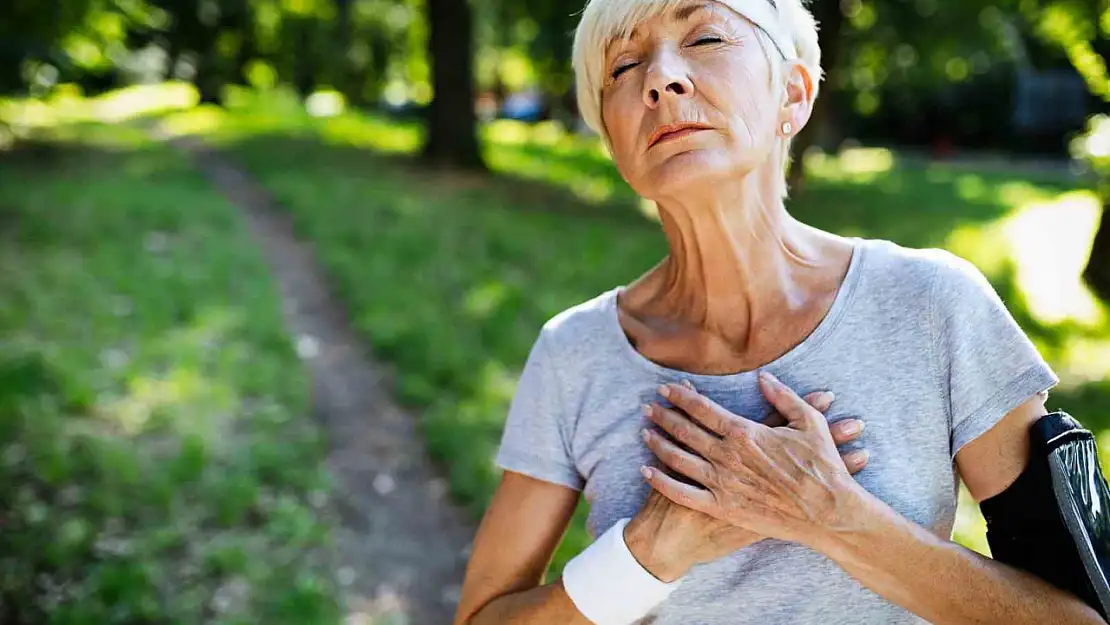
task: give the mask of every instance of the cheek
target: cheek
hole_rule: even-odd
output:
[[[643,113],[643,103],[630,86],[613,91],[603,103],[602,116],[605,129],[609,136],[615,162],[619,168],[630,159],[636,150],[642,129]]]
[[[746,147],[753,147],[764,140],[773,127],[777,108],[772,92],[768,88],[768,77],[766,72],[754,71],[750,64],[731,64],[727,66],[713,69],[713,75],[726,77],[714,82],[711,87],[706,89],[706,96],[726,118],[733,140]]]

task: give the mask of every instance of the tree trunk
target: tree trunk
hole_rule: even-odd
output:
[[[1099,226],[1096,233],[1084,275],[1085,280],[1090,288],[1104,301],[1110,302],[1110,205],[1103,199],[1103,208]]]
[[[392,48],[385,32],[371,32],[369,39],[370,51],[370,62],[368,76],[358,87],[360,94],[359,99],[366,100],[368,95],[371,103],[375,103],[379,98],[381,89],[384,84],[391,56]]]
[[[432,164],[472,170],[485,170],[476,135],[477,123],[472,72],[472,25],[470,8],[465,0],[428,0],[429,38],[429,54],[432,66],[433,90],[434,97],[428,111],[428,139],[423,152],[423,159]]]
[[[803,158],[806,151],[817,142],[818,137],[830,125],[835,123],[832,112],[832,100],[828,91],[833,79],[839,72],[842,27],[845,21],[839,0],[815,0],[811,6],[819,27],[818,41],[822,54],[822,65],[827,76],[822,86],[823,95],[819,96],[815,102],[811,117],[804,130],[792,143],[792,162],[788,182],[788,188],[799,193],[804,191],[805,174]]]
[[[295,20],[294,48],[296,56],[294,63],[294,88],[302,100],[306,99],[314,92],[316,85],[315,67],[316,61],[312,47],[312,36],[314,23],[304,18]]]
[[[214,104],[219,105],[221,101],[222,82],[217,71],[213,46],[209,46],[204,50],[198,51],[196,61],[196,73],[194,79],[194,83],[199,93],[199,102],[205,104]]]
[[[335,0],[337,18],[335,24],[335,44],[333,62],[337,67],[333,68],[331,78],[334,82],[333,87],[343,94],[349,105],[355,106],[362,104],[362,93],[359,87],[360,80],[358,74],[353,68],[350,56],[352,41],[352,16],[353,4],[352,0]]]
[[[258,54],[257,43],[255,33],[255,20],[252,9],[249,4],[243,7],[240,26],[242,33],[242,40],[236,55],[235,64],[236,68],[234,74],[243,86],[251,86],[250,78],[248,69],[251,62]]]

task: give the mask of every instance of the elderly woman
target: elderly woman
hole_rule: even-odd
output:
[[[616,623],[727,625],[754,623],[1095,623],[1099,615],[1067,592],[950,542],[960,479],[978,501],[1004,491],[1021,472],[1029,454],[1028,425],[1046,413],[1043,398],[1057,380],[981,274],[968,263],[940,250],[910,250],[885,241],[844,238],[798,223],[784,208],[784,176],[791,138],[808,122],[821,74],[815,22],[797,0],[591,0],[576,32],[574,60],[582,116],[603,137],[622,176],[638,194],[657,203],[669,253],[643,276],[567,310],[545,323],[529,355],[510,411],[497,459],[504,475],[476,537],[455,623],[470,625]],[[597,540],[552,583],[543,585],[544,574],[583,490],[590,503],[588,529]]]

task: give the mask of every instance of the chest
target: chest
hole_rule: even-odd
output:
[[[909,519],[944,535],[950,532],[955,513],[957,490],[950,454],[950,435],[941,397],[920,391],[919,382],[874,376],[830,375],[822,383],[803,371],[775,373],[800,395],[816,390],[831,389],[838,396],[825,418],[831,423],[850,416],[863,419],[866,427],[859,440],[840,448],[841,453],[865,446],[870,455],[869,465],[854,477],[863,487]],[[585,495],[591,507],[587,525],[592,535],[598,535],[621,518],[634,516],[650,492],[639,473],[641,465],[658,466],[658,462],[641,441],[639,431],[653,425],[639,412],[639,404],[657,399],[655,389],[660,380],[629,382],[614,394],[611,386],[606,397],[586,401],[570,446],[578,469],[586,480]],[[760,392],[754,376],[740,377],[713,388],[699,383],[699,390],[734,414],[760,422],[771,414],[772,408]],[[884,388],[884,392],[874,392],[872,384]]]
[[[799,345],[816,327],[824,310],[777,320],[774,324],[766,324],[750,330],[738,331],[733,338],[707,331],[703,327],[672,324],[657,326],[640,322],[627,322],[623,329],[630,344],[646,359],[671,369],[706,375],[725,375],[740,371],[752,371],[766,363],[775,361]]]

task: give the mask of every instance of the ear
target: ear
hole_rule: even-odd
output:
[[[806,65],[798,60],[789,64],[787,68],[785,91],[785,97],[779,117],[780,127],[783,122],[789,122],[794,129],[792,134],[797,135],[808,122],[811,116],[816,95],[817,87],[814,75]]]

